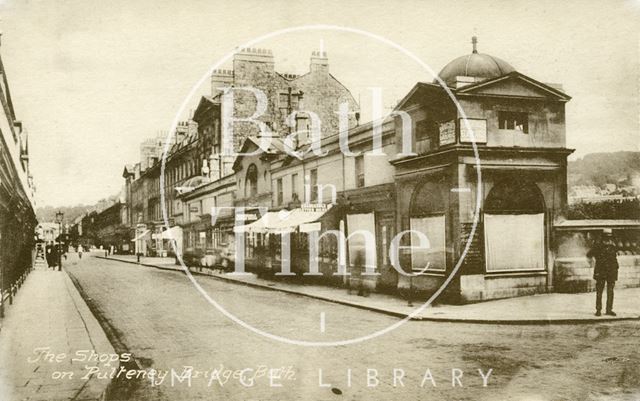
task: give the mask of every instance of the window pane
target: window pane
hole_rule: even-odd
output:
[[[291,179],[292,197],[293,200],[297,200],[298,198],[298,190],[297,188],[298,174],[293,174]]]
[[[363,156],[357,156],[355,159],[355,172],[356,186],[359,187],[364,187],[365,183],[364,170],[364,160]]]

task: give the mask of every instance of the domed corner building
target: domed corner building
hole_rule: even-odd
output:
[[[574,151],[566,148],[565,105],[571,98],[556,84],[545,84],[523,74],[501,58],[478,52],[475,36],[471,53],[454,59],[443,68],[434,82],[418,82],[396,107],[396,143],[398,156],[394,160],[397,197],[397,230],[402,231],[411,229],[426,232],[430,247],[420,249],[418,243],[404,256],[415,272],[426,268],[423,274],[411,279],[399,275],[397,286],[433,294],[456,268],[456,273],[439,298],[446,302],[462,303],[547,292],[554,289],[554,262],[551,243],[553,227],[567,201],[567,156]],[[411,131],[406,130],[407,117],[411,117]]]

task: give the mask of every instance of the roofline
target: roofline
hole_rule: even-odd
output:
[[[491,79],[468,85],[453,90],[455,94],[466,94],[470,91],[508,79],[512,77],[520,78],[535,86],[552,93],[566,101],[570,101],[571,96],[559,90],[534,79],[517,71],[514,71],[507,74]]]
[[[448,95],[446,91],[441,84],[437,84],[431,83],[418,81],[407,94],[401,100],[394,108],[393,111],[400,110],[411,97],[422,87],[433,89],[441,90],[443,92]],[[454,93],[455,88],[446,87]]]

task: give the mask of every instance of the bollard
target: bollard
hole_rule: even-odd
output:
[[[137,261],[138,265],[140,263],[141,255],[140,253],[137,253]]]

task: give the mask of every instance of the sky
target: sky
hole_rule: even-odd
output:
[[[186,118],[200,96],[209,93],[206,74],[216,62],[240,45],[274,31],[304,25],[327,24],[364,30],[388,39],[417,56],[436,73],[452,59],[471,52],[470,37],[475,34],[479,37],[478,51],[502,58],[526,75],[543,82],[561,83],[572,99],[566,106],[567,146],[576,150],[572,158],[603,151],[640,150],[640,70],[640,0],[600,1],[409,1],[311,1],[109,0],[0,0],[0,28],[3,32],[0,52],[5,66],[16,114],[29,132],[30,166],[37,187],[36,201],[39,206],[85,205],[117,193],[123,187],[122,166],[139,161],[139,143],[169,129],[183,102],[188,104],[181,116]],[[371,86],[383,89],[383,107],[390,107],[419,81],[431,81],[434,77],[401,52],[369,37],[335,30],[287,33],[252,46],[273,49],[277,72],[306,73],[311,52],[322,48],[328,53],[331,72],[361,101],[364,121],[370,116]],[[204,77],[205,85],[194,86]]]

